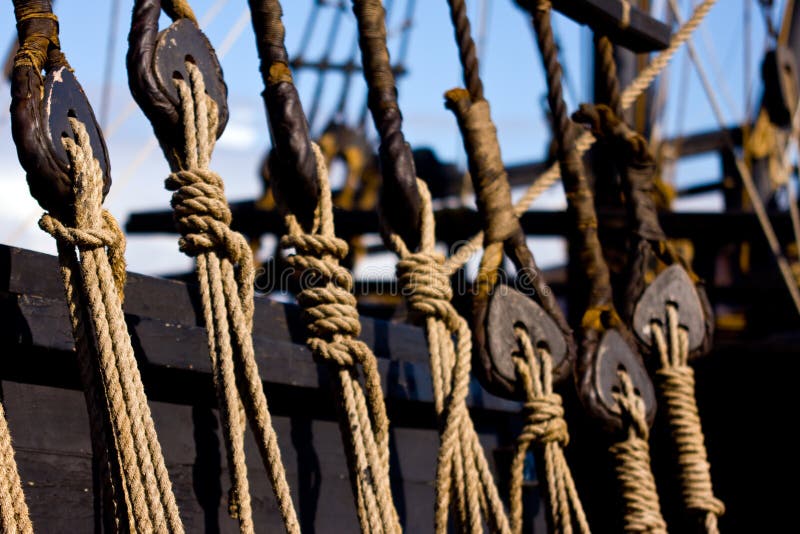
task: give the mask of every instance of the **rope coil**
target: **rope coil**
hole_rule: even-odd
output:
[[[656,384],[666,406],[668,420],[677,452],[680,479],[684,504],[690,510],[703,516],[706,533],[718,534],[718,517],[725,513],[725,505],[714,496],[707,453],[695,395],[694,371],[688,364],[689,344],[687,331],[679,326],[678,310],[674,305],[667,305],[667,326],[654,321],[651,325],[654,344],[659,356],[659,368],[656,372]]]
[[[650,455],[648,442],[649,428],[646,420],[644,400],[636,393],[632,380],[626,371],[620,370],[618,374],[621,386],[620,391],[613,394],[623,415],[628,422],[628,433],[627,438],[612,445],[608,451],[614,456],[616,475],[621,487],[621,495],[625,505],[624,520],[624,530],[628,533],[666,534],[666,524],[661,514],[658,495],[650,464]]]
[[[516,450],[511,466],[510,503],[512,532],[518,534],[522,532],[522,488],[525,458],[532,445],[536,445],[542,454],[549,501],[550,523],[556,532],[571,534],[575,525],[579,533],[587,534],[591,531],[562,448],[568,444],[569,438],[561,396],[553,392],[553,365],[552,358],[547,349],[540,347],[535,350],[526,329],[516,326],[514,330],[520,345],[520,354],[514,357],[514,364],[526,397],[523,412],[525,424],[517,439]]]
[[[311,231],[305,232],[294,214],[286,215],[287,234],[280,239],[283,249],[294,249],[295,254],[287,258],[288,265],[301,274],[305,286],[296,299],[305,312],[309,335],[307,342],[317,360],[330,364],[336,371],[336,388],[344,412],[340,422],[341,432],[346,439],[351,478],[357,503],[357,513],[362,532],[395,534],[402,531],[392,498],[389,477],[388,420],[375,356],[366,344],[357,338],[361,329],[354,295],[350,292],[353,286],[352,275],[339,263],[348,253],[347,243],[334,235],[331,193],[324,158],[317,144],[312,144],[317,163],[320,195]],[[360,365],[364,379],[364,390],[359,383],[357,369]]]
[[[177,162],[179,167],[165,181],[166,188],[174,192],[171,202],[177,227],[180,232],[179,249],[188,255],[195,257],[214,380],[222,420],[231,481],[228,515],[238,520],[240,532],[254,533],[251,501],[244,448],[245,421],[249,418],[287,533],[299,533],[299,526],[257,365],[252,340],[254,268],[251,250],[245,237],[230,228],[231,214],[224,192],[224,183],[219,175],[208,169],[216,137],[218,122],[217,104],[206,92],[202,71],[193,63],[185,62],[189,80],[174,79],[180,99],[180,112],[184,128],[183,160]]]
[[[453,296],[449,277],[443,266],[444,257],[435,251],[434,221],[430,194],[424,181],[416,179],[421,201],[421,238],[418,252],[411,252],[401,237],[394,233],[386,234],[385,241],[400,258],[397,265],[397,279],[411,311],[423,319],[429,349],[435,408],[440,424],[440,446],[437,461],[435,515],[435,533],[447,533],[449,511],[452,501],[457,511],[456,524],[460,532],[483,533],[483,517],[495,532],[511,532],[504,508],[466,405],[466,398],[469,391],[472,347],[470,332],[466,322],[456,311],[451,302]]]

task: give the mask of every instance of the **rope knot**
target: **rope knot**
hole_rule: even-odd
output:
[[[174,192],[171,202],[175,221],[181,236],[179,242],[180,250],[190,256],[196,256],[213,250],[219,252],[234,263],[239,263],[249,257],[249,250],[246,240],[239,234],[230,229],[232,216],[224,194],[223,182],[219,175],[207,169],[193,168],[172,173],[165,181],[165,188]]]
[[[569,435],[565,419],[561,396],[554,393],[544,396],[532,398],[524,404],[523,411],[525,419],[525,424],[522,431],[522,435],[543,445],[553,442],[566,446],[569,442]]]
[[[410,254],[400,259],[396,266],[397,275],[402,294],[406,297],[411,311],[423,317],[434,317],[450,323],[452,306],[450,302],[453,296],[450,280],[448,274],[443,267],[443,258],[440,254],[431,252],[419,252]]]

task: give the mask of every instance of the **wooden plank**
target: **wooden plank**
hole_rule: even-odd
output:
[[[0,258],[6,258],[1,287],[5,287],[6,295],[0,302],[10,320],[0,323],[0,339],[12,343],[2,363],[4,368],[13,370],[15,379],[37,381],[35,375],[42,365],[30,356],[47,351],[71,355],[74,349],[67,310],[60,284],[39,281],[45,278],[58,278],[53,257],[0,245]],[[210,372],[205,329],[199,325],[201,313],[192,306],[195,290],[183,283],[139,276],[138,281],[126,289],[126,318],[137,357],[155,374],[166,370],[180,374],[201,374],[208,380]],[[305,344],[304,328],[298,307],[260,298],[256,300],[253,337],[259,367],[266,382],[284,387],[326,390],[330,379],[327,365],[317,365]],[[387,397],[393,401],[431,404],[432,389],[425,338],[420,328],[364,318],[362,339],[375,351]],[[517,413],[519,405],[484,393],[475,381],[468,402],[472,408]],[[164,288],[173,292],[177,299],[162,298],[160,291]],[[179,319],[168,319],[173,314]]]

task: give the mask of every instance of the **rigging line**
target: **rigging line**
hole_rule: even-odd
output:
[[[319,66],[316,70],[317,78],[313,93],[312,100],[307,116],[307,120],[309,127],[312,131],[319,111],[324,89],[328,75],[327,67],[337,40],[341,24],[344,9],[337,8],[329,30],[323,53],[319,60]]]
[[[794,10],[794,0],[787,0],[785,5],[780,32],[778,38],[777,44],[784,45],[788,42],[789,34],[792,24],[792,14]]]
[[[410,37],[414,24],[414,17],[416,6],[416,0],[408,0],[406,4],[406,9],[401,27],[402,34],[401,34],[396,63],[397,66],[403,67],[408,55],[410,43]]]
[[[113,93],[113,77],[115,61],[114,54],[116,49],[120,2],[119,0],[112,0],[111,5],[109,19],[109,29],[107,39],[105,65],[104,78],[102,92],[99,118],[99,122],[102,128],[107,125],[111,101]]]
[[[708,28],[704,26],[699,28],[700,38],[702,39],[703,49],[706,53],[706,55],[716,79],[718,87],[728,109],[731,114],[735,114],[737,107],[730,88],[724,75],[723,67],[716,52],[716,48],[714,43],[709,34]]]
[[[349,55],[346,64],[353,67],[352,69],[345,70],[344,77],[337,105],[335,109],[334,120],[339,121],[343,121],[348,97],[352,84],[353,75],[355,70],[355,64],[359,48],[358,47],[358,37],[357,32],[354,36]]]
[[[800,289],[789,264],[781,249],[780,243],[770,221],[763,203],[749,170],[740,157],[735,154],[733,141],[727,133],[725,121],[720,106],[707,75],[690,37],[686,42],[688,50],[701,81],[716,119],[723,133],[726,143],[730,148],[734,156],[734,162],[772,253],[798,313],[800,313]],[[669,0],[670,7],[679,24],[684,24],[676,0]]]
[[[222,9],[230,0],[217,0],[217,2],[210,7],[205,13],[199,22],[199,26],[204,29],[215,19]]]
[[[366,130],[367,119],[369,115],[368,102],[368,94],[365,95],[363,104],[358,121],[358,127],[362,132]],[[393,12],[395,4],[395,0],[387,0],[384,2],[385,20],[389,21]],[[409,2],[413,2],[415,0],[408,0]],[[356,31],[356,37],[358,40],[358,35]]]
[[[742,0],[743,8],[743,85],[743,95],[744,99],[743,106],[744,110],[741,124],[745,125],[752,113],[751,105],[752,79],[751,73],[752,57],[752,21],[752,6],[750,0]]]
[[[217,55],[220,60],[229,53],[231,49],[236,43],[250,22],[250,11],[248,7],[245,7],[239,17],[221,43],[217,49]]]

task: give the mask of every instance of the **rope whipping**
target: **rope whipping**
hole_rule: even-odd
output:
[[[625,89],[620,96],[620,104],[623,111],[628,109],[664,69],[680,48],[689,38],[693,32],[706,16],[717,0],[705,0],[697,6],[691,16],[673,35],[668,47],[657,55],[637,76]],[[519,216],[527,210],[531,203],[561,178],[561,172],[558,163],[554,163],[531,184],[525,192],[514,205],[514,212]],[[463,266],[481,247],[484,237],[482,232],[475,235],[456,252],[446,260],[445,265],[449,273],[453,273]],[[576,139],[574,147],[581,156],[596,142],[594,138],[589,132],[584,132]]]
[[[245,416],[249,420],[287,532],[298,534],[300,530],[257,364],[252,340],[254,277],[252,252],[245,237],[230,229],[231,213],[225,197],[223,179],[208,168],[215,143],[218,123],[217,104],[206,92],[203,74],[194,63],[187,61],[185,65],[190,80],[173,79],[178,90],[185,145],[177,162],[177,169],[165,181],[166,188],[174,192],[171,203],[181,237],[179,242],[181,251],[195,258],[214,381],[223,425],[232,486],[229,501],[229,514],[239,521],[240,532],[253,532],[254,528],[244,446]]]
[[[524,235],[512,207],[510,190],[488,101],[484,99],[475,44],[472,38],[464,0],[449,0],[451,18],[460,54],[463,76],[467,90],[455,89],[446,93],[446,104],[456,115],[468,155],[477,202],[484,226],[484,250],[476,280],[476,294],[472,307],[487,304],[490,295],[497,287],[499,273],[507,248],[515,250],[517,264],[536,269],[533,257],[524,242]],[[552,393],[553,373],[552,359],[544,350],[541,356],[543,365],[538,365],[528,334],[518,329],[514,331],[528,343],[522,345],[524,358],[514,358],[519,383],[516,387],[524,391],[527,400],[524,411],[526,423],[517,441],[517,449],[512,465],[510,488],[510,520],[512,533],[522,532],[522,490],[524,461],[530,446],[535,442],[540,445],[548,487],[550,524],[563,532],[572,532],[573,514],[581,532],[586,533],[590,531],[562,449],[568,438],[560,397]],[[544,307],[557,306],[542,288],[538,288]]]
[[[574,213],[578,230],[583,242],[579,254],[590,283],[589,308],[584,318],[585,324],[601,312],[603,303],[610,307],[611,291],[608,268],[605,263],[597,233],[597,220],[591,194],[577,147],[570,145],[571,124],[562,94],[561,69],[551,23],[551,4],[549,0],[539,0],[533,10],[533,24],[546,75],[548,92],[547,97],[553,118],[554,136],[558,144],[559,160],[568,202],[568,211]],[[609,450],[614,457],[617,478],[620,482],[624,508],[624,528],[626,532],[666,533],[666,525],[663,519],[650,463],[649,447],[647,443],[649,432],[644,401],[636,392],[630,376],[625,370],[617,370],[622,390],[614,395],[624,420],[628,435],[625,440],[612,445]],[[621,99],[624,109],[626,100],[624,93]]]
[[[339,264],[348,254],[348,244],[335,236],[330,187],[323,155],[316,143],[312,145],[316,159],[320,194],[311,230],[306,232],[294,214],[288,214],[285,219],[288,232],[280,241],[283,249],[294,249],[295,253],[287,257],[287,262],[307,284],[297,296],[298,304],[304,309],[309,337],[306,342],[317,360],[330,365],[336,378],[336,390],[343,413],[340,426],[348,454],[351,480],[356,498],[357,514],[362,532],[394,534],[402,531],[392,498],[389,476],[389,422],[385,408],[376,359],[369,347],[357,338],[361,330],[355,297],[352,293],[353,283],[352,274]],[[358,366],[363,372],[364,388],[359,384]]]
[[[688,365],[689,351],[688,331],[679,327],[678,308],[670,303],[667,307],[667,325],[662,325],[657,320],[651,323],[655,351],[659,357],[659,367],[656,372],[656,386],[666,406],[667,419],[676,448],[683,502],[687,509],[701,516],[706,533],[715,534],[719,532],[718,519],[725,511],[725,505],[714,496],[707,453],[695,395],[694,370]]]
[[[76,344],[89,343],[95,345],[88,350],[78,350],[78,356],[93,353],[97,356],[92,363],[102,380],[101,387],[106,396],[103,408],[108,412],[116,455],[108,454],[112,462],[118,462],[115,499],[119,508],[128,507],[130,530],[180,534],[183,530],[171,485],[155,430],[122,310],[122,293],[125,279],[124,236],[112,215],[102,208],[103,175],[99,163],[93,154],[88,133],[84,124],[74,118],[69,118],[76,139],[63,138],[62,142],[70,160],[70,175],[73,181],[74,203],[74,226],[69,226],[52,213],[44,213],[39,226],[58,241],[59,260],[65,285]],[[94,340],[87,338],[87,332],[92,332]]]
[[[390,248],[400,257],[397,267],[397,277],[402,292],[407,298],[409,309],[423,321],[430,355],[430,364],[436,413],[439,420],[440,445],[437,462],[435,516],[435,533],[448,532],[448,518],[451,504],[457,512],[455,523],[458,532],[483,533],[483,518],[494,532],[511,532],[506,514],[481,444],[470,417],[466,402],[470,381],[472,342],[467,322],[457,312],[451,302],[453,295],[449,277],[443,268],[444,256],[435,251],[435,224],[429,191],[424,181],[417,179],[421,203],[421,237],[418,252],[411,252],[401,237],[394,233],[387,233],[385,240]]]
[[[525,394],[524,414],[525,422],[516,444],[516,449],[512,462],[509,500],[512,531],[516,534],[522,533],[522,488],[525,460],[528,450],[533,446],[539,448],[543,459],[550,513],[550,524],[553,531],[565,534],[572,534],[574,526],[580,534],[589,534],[590,529],[568,465],[563,450],[569,441],[569,437],[561,396],[553,391],[552,357],[546,349],[541,347],[534,348],[528,333],[524,328],[516,327],[514,331],[520,346],[519,354],[514,356],[514,364]]]

